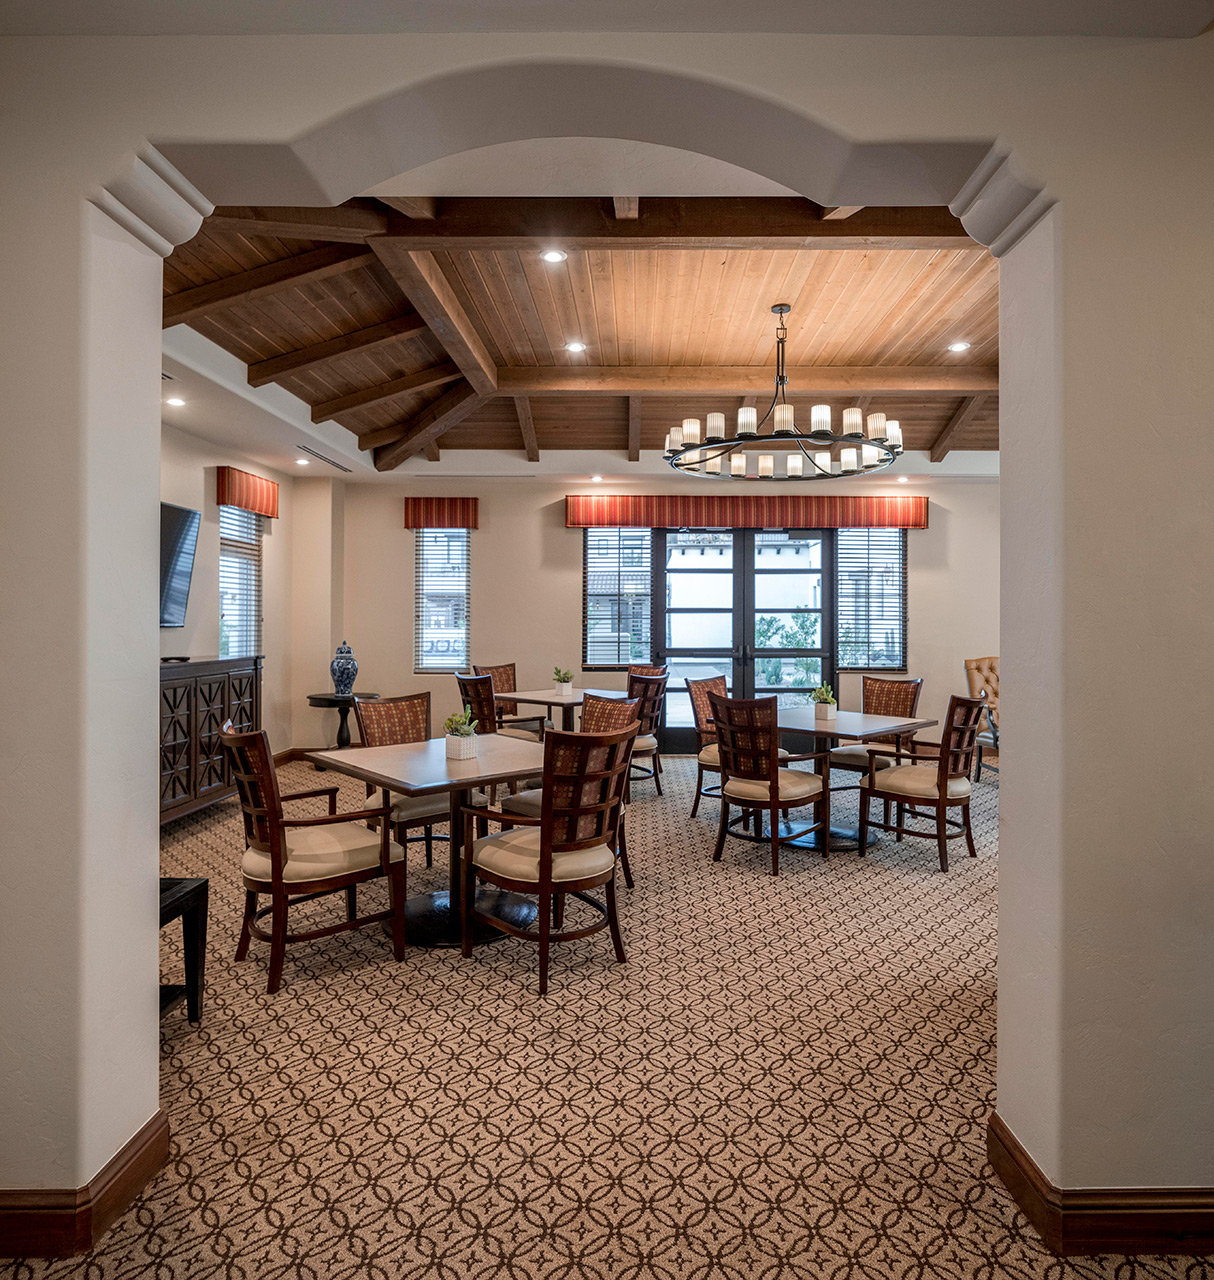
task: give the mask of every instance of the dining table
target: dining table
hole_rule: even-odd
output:
[[[450,826],[448,888],[409,897],[405,904],[405,924],[407,945],[428,948],[461,946],[460,914],[457,908],[461,874],[462,810],[477,789],[539,777],[543,774],[544,745],[495,733],[476,735],[477,755],[466,759],[448,759],[444,737],[403,745],[311,751],[304,757],[316,765],[360,780],[388,793],[410,797],[447,795]],[[478,887],[476,899],[477,911],[500,918],[520,929],[530,928],[538,913],[536,900],[487,886]],[[501,940],[508,935],[488,925],[473,923],[475,945]]]
[[[824,750],[826,746],[843,742],[861,744],[888,737],[910,738],[913,734],[939,724],[937,720],[920,716],[900,717],[838,710],[834,719],[817,718],[814,705],[779,706],[777,710],[777,728],[781,734],[809,735],[819,740],[813,750]],[[859,828],[831,824],[830,831],[830,848],[842,852],[859,850]],[[819,849],[823,846],[818,832],[810,832],[800,837],[793,835],[794,824],[782,823],[781,828],[790,831],[788,843],[802,848]],[[870,829],[867,845],[875,844],[879,834]]]
[[[618,700],[628,697],[627,691],[615,689],[576,688],[567,694],[553,688],[546,689],[503,692],[494,694],[495,702],[525,705],[542,705],[550,711],[558,706],[561,710],[561,730],[574,731],[574,712],[588,695]]]

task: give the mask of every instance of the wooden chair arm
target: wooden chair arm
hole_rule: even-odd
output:
[[[499,718],[498,723],[498,727],[517,727],[527,725],[535,725],[542,731],[546,717],[542,715],[527,717],[513,717],[508,720]]]
[[[321,788],[280,795],[282,802],[328,795],[329,800],[329,811],[331,815],[336,813],[337,796],[339,789],[337,786]]]
[[[829,759],[830,753],[830,749],[823,751],[800,754],[792,754],[780,758],[778,762],[778,767],[783,767],[793,762],[797,762],[809,760],[818,760]]]
[[[462,806],[462,812],[466,818],[484,818],[491,821],[499,822],[507,822],[513,825],[526,825],[537,826],[541,825],[541,819],[533,816],[509,812],[499,808],[490,807]]]
[[[314,818],[288,820],[283,818],[281,825],[285,827],[301,827],[325,825],[373,818],[390,819],[391,813],[391,805],[386,805],[375,809],[366,809]]]

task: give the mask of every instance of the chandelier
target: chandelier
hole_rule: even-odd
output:
[[[843,409],[840,432],[833,431],[831,406],[822,404],[811,406],[809,433],[796,429],[793,406],[787,402],[786,346],[787,332],[783,317],[792,309],[788,303],[777,304],[770,309],[777,316],[775,393],[767,412],[758,420],[756,407],[738,408],[735,435],[727,438],[725,412],[708,413],[702,438],[699,418],[688,418],[667,433],[664,454],[672,468],[682,473],[712,479],[775,481],[809,481],[872,473],[890,466],[903,451],[900,423],[878,412],[865,416],[860,408]]]

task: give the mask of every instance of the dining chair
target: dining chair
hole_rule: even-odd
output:
[[[473,675],[492,677],[495,694],[513,692],[517,690],[516,663],[505,663],[494,665],[473,665]],[[507,719],[518,716],[518,703],[495,701],[496,719],[500,729]],[[545,728],[553,727],[551,721],[546,720],[541,716],[532,716],[513,721],[517,724],[527,724],[534,723]]]
[[[862,679],[862,714],[894,716],[907,719],[915,716],[922,689],[923,679],[895,679],[865,675]],[[893,753],[902,748],[904,741],[910,744],[906,749],[914,753],[914,734],[886,736],[869,740],[867,744],[848,744],[836,747],[831,752],[831,768],[863,777],[869,772],[869,746],[887,753],[876,757],[876,768],[887,768],[893,761]],[[889,803],[883,811],[883,821],[889,822]]]
[[[639,700],[638,715],[640,728],[633,751],[627,799],[631,800],[631,781],[652,777],[658,796],[663,795],[661,783],[662,764],[656,734],[660,723],[667,682],[667,676],[628,675],[628,698]],[[637,763],[638,760],[650,760],[649,768]]]
[[[929,765],[911,752],[897,751],[893,762],[882,769],[876,764],[881,752],[870,751],[870,770],[860,789],[859,852],[865,855],[868,827],[894,832],[899,843],[905,835],[936,839],[941,871],[948,871],[947,840],[964,836],[970,857],[976,857],[970,818],[971,774],[985,697],[951,696],[940,742],[919,740],[918,745],[938,748],[938,758]],[[895,823],[871,821],[868,805],[873,797],[896,802]],[[925,832],[904,825],[908,808],[914,817],[935,818],[933,829]],[[948,817],[949,808],[961,808],[961,820]]]
[[[615,872],[623,801],[637,728],[635,723],[618,732],[599,734],[551,731],[544,740],[543,802],[540,818],[490,809],[466,808],[460,898],[463,956],[472,956],[472,922],[489,925],[511,935],[539,942],[539,994],[547,994],[550,943],[575,940],[609,928],[618,963],[626,960],[616,907]],[[538,896],[537,928],[534,932],[475,910],[476,881],[483,881],[504,891]],[[589,926],[566,930],[555,926],[554,900],[571,894],[602,916]],[[517,824],[494,835],[473,839],[473,823],[482,819]],[[591,889],[603,888],[604,900],[592,896]]]
[[[668,674],[667,667],[663,665],[630,665],[627,669],[627,675],[660,676],[665,676]]]
[[[364,747],[403,745],[427,741],[431,735],[431,693],[425,692],[389,698],[364,699],[355,695],[354,706],[361,742]],[[448,836],[434,835],[433,825],[449,821],[449,808],[444,795],[414,797],[397,796],[392,803],[392,825],[396,841],[404,846],[421,841],[424,845],[427,868],[433,866],[433,843],[435,839],[447,841]],[[376,788],[368,782],[365,789],[368,799],[375,793]],[[421,827],[423,836],[408,836],[407,832]]]
[[[983,765],[983,750],[999,752],[999,659],[997,655],[973,659],[966,659],[964,663],[969,691],[973,698],[985,693],[985,717],[988,728],[979,732],[977,740],[975,782],[980,782]],[[985,766],[998,776],[999,769],[988,762]]]
[[[515,720],[505,720],[499,717],[495,698],[496,686],[493,677],[488,674],[468,676],[460,674],[456,676],[462,705],[470,707],[477,724],[475,732],[479,735],[498,732],[504,736],[536,742],[542,741],[545,725],[543,717],[528,717]]]
[[[780,757],[777,698],[739,699],[707,693],[716,733],[722,782],[720,823],[713,861],[721,861],[727,835],[754,842],[770,842],[772,875],[778,875],[780,844],[820,831],[822,853],[830,853],[830,751]],[[793,808],[814,807],[814,823],[781,833],[781,821]],[[818,761],[821,773],[810,773],[782,766],[795,761]],[[741,826],[735,829],[728,820],[731,806],[742,810]],[[761,818],[766,812],[770,825],[766,838],[761,835]],[[756,827],[753,836],[744,831],[748,818]]]
[[[228,755],[244,818],[246,845],[241,864],[245,895],[245,908],[235,960],[245,960],[252,936],[271,944],[267,994],[275,994],[281,984],[287,944],[316,939],[390,920],[394,957],[404,959],[405,848],[390,839],[390,804],[337,814],[338,786],[282,794],[265,730],[237,733],[230,719],[221,727],[220,740]],[[289,908],[300,903],[345,891],[346,921],[297,933],[287,932]],[[389,909],[359,917],[357,913],[357,885],[381,878],[388,879]],[[327,796],[328,816],[294,819],[284,817],[283,802]],[[268,934],[256,922],[269,914],[272,928]],[[270,906],[258,908],[262,895],[270,896]],[[365,825],[368,820],[378,821],[378,833]]]

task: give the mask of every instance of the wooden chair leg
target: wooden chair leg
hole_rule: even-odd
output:
[[[772,867],[772,875],[776,877],[779,873],[779,849],[780,845],[779,826],[779,808],[773,807],[770,811],[770,836]],[[756,815],[761,811],[756,810]]]
[[[858,851],[861,856],[866,856],[869,820],[869,809],[870,795],[862,785],[859,792],[859,804]]]
[[[238,945],[235,956],[237,962],[244,960],[247,956],[251,938],[251,928],[257,908],[258,898],[257,893],[247,890],[245,897],[245,906]]]
[[[902,802],[898,802],[895,807],[895,822],[898,829],[895,836],[896,842],[901,843],[903,840],[903,835],[902,828],[905,824],[905,804]]]
[[[275,994],[281,986],[285,958],[287,923],[287,901],[285,895],[274,897],[271,916],[272,925],[271,938],[271,953],[267,989],[268,994]]]
[[[458,888],[461,931],[461,953],[466,959],[472,955],[471,906],[475,891],[475,869],[472,863],[472,819],[468,818],[465,823],[464,846],[460,860],[461,874]],[[452,839],[459,838],[454,830],[450,833]]]
[[[541,997],[547,994],[548,977],[552,907],[551,894],[545,893],[540,895],[538,919],[539,931],[539,993]]]
[[[937,839],[941,871],[947,872],[949,868],[947,846],[946,808],[941,806],[936,809],[937,832]]]
[[[831,836],[830,797],[829,792],[824,792],[816,807],[817,812],[816,816],[821,825],[820,839],[823,856],[828,856],[831,851]]]
[[[981,745],[978,745],[976,755],[976,767],[974,781],[976,785],[981,779],[983,749]]]
[[[398,962],[404,959],[405,949],[404,905],[406,900],[406,869],[404,859],[391,865],[389,875],[389,895],[392,914],[391,922],[394,957]]]
[[[615,951],[616,958],[619,963],[626,963],[626,958],[619,923],[615,892],[614,878],[605,885],[605,901],[610,931]]]
[[[560,929],[563,924],[563,920],[565,900],[566,895],[558,892],[553,894],[552,907],[552,924],[554,929]]]
[[[618,854],[626,886],[630,889],[635,888],[630,866],[627,847],[626,826],[622,817],[619,830]]]
[[[970,805],[967,803],[962,806],[962,811],[966,843],[968,848],[969,856],[976,858],[977,856],[972,831],[970,813]]]
[[[704,776],[704,770],[702,765],[698,765],[696,787],[690,817],[695,818],[696,817],[702,795]]]
[[[653,779],[658,797],[663,795],[661,783],[661,768],[660,753],[655,751],[653,758]]]
[[[886,799],[883,802],[883,812],[882,821],[885,826],[890,826],[891,804],[890,800]]]
[[[718,836],[712,860],[719,862],[722,858],[725,841],[728,831],[728,821],[729,803],[722,797]]]
[[[432,826],[428,825],[424,829],[424,839],[425,863],[427,868],[433,867],[433,830]]]
[[[357,885],[349,885],[345,891],[346,913],[347,921],[354,921],[357,917]]]

